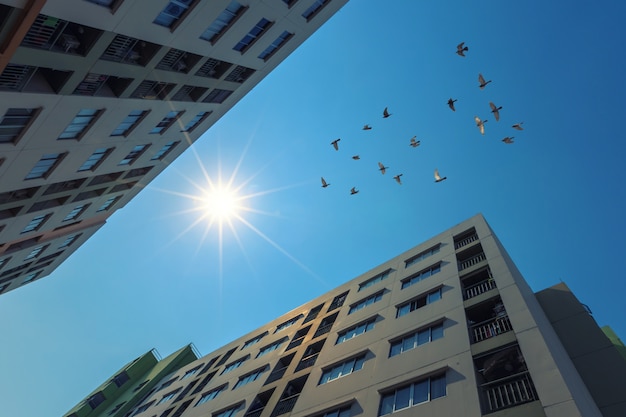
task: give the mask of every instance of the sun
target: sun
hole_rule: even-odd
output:
[[[221,223],[230,221],[234,218],[239,217],[241,212],[245,208],[240,204],[242,199],[238,194],[237,190],[231,188],[227,185],[219,184],[206,190],[201,194],[198,202],[200,212],[211,222],[219,222]]]

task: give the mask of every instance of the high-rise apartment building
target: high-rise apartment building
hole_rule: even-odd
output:
[[[618,417],[626,415],[626,361],[594,321],[587,308],[578,301],[563,283],[534,295],[484,219],[479,214],[205,356],[157,378],[137,377],[119,385],[115,380],[124,368],[65,416],[70,417],[106,416],[127,417],[304,417],[455,416],[560,417],[591,416]]]
[[[12,290],[49,274],[105,223],[107,218],[131,199],[340,8],[348,0],[75,0],[0,0],[0,293]]]

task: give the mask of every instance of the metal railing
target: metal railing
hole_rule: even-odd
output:
[[[36,69],[36,67],[24,65],[8,64],[5,69],[0,75],[0,90],[12,90],[21,91],[26,85],[34,74]]]
[[[117,35],[105,51],[101,57],[101,59],[118,62],[133,64],[139,64],[140,54],[135,49],[135,48],[139,41],[134,38],[121,35]]]
[[[284,366],[284,367],[276,369],[274,369],[268,377],[264,384],[268,384],[274,381],[281,379],[285,373],[288,366]]]
[[[316,331],[313,337],[314,338],[327,333],[330,332],[331,329],[334,323],[330,323],[319,327]]]
[[[467,300],[477,296],[491,290],[496,288],[495,281],[491,278],[472,285],[466,288],[464,294],[464,299]]]
[[[523,372],[481,385],[484,394],[486,399],[487,413],[494,412],[498,410],[537,400],[538,398],[532,381],[528,372]]]
[[[513,329],[507,314],[503,316],[488,320],[471,326],[473,338],[473,343],[476,343],[510,331]]]
[[[475,234],[472,235],[459,241],[455,242],[455,249],[458,249],[469,244],[470,243],[475,241],[478,240],[478,236]]]
[[[186,62],[185,63],[186,53],[184,51],[172,48],[162,59],[156,66],[157,69],[179,72],[188,72],[188,66]]]
[[[294,407],[297,400],[299,396],[299,394],[283,399],[278,402],[271,415],[273,417],[290,412]]]
[[[299,371],[306,368],[310,367],[314,365],[319,354],[320,353],[316,353],[312,355],[302,359],[297,366],[295,370],[295,371]]]
[[[461,271],[479,263],[486,260],[486,255],[482,252],[458,263],[458,267],[459,271]]]

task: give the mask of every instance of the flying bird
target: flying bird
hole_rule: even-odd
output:
[[[388,111],[388,109],[386,106],[383,112],[383,118],[387,118],[391,115]]]
[[[514,143],[513,138],[515,137],[506,137],[502,139],[502,143],[503,142],[506,144],[510,144]]]
[[[360,156],[359,155],[355,155],[351,157],[353,158],[351,159],[356,160],[360,160]]]
[[[325,179],[322,177],[321,176],[322,187],[325,188],[329,186],[330,184],[331,183],[327,183]]]
[[[457,100],[458,99],[454,99],[450,98],[447,103],[451,110],[454,111],[455,111],[455,107],[454,104]]]
[[[360,191],[356,190],[356,187],[352,187],[350,191],[350,194],[353,195],[358,193]]]
[[[461,43],[457,45],[457,54],[462,57],[466,57],[465,56],[464,52],[469,50],[467,46],[464,46],[464,42],[461,42]]]
[[[489,104],[492,110],[491,111],[494,115],[496,121],[499,121],[499,110],[503,109],[502,108],[502,106],[498,107],[492,102],[489,103]]]
[[[476,124],[479,129],[481,134],[484,135],[485,130],[484,127],[484,123],[485,123],[489,120],[481,120],[479,117],[475,116],[475,120]]]
[[[442,177],[440,176],[437,168],[435,168],[434,173],[435,182],[439,182],[443,181],[447,179],[447,177]]]
[[[416,136],[413,136],[410,140],[410,146],[414,147],[418,147],[419,146],[421,142],[417,140],[416,141]]]
[[[393,177],[396,181],[398,184],[402,185],[402,183],[400,177],[404,174],[399,174]]]
[[[521,126],[523,123],[524,122],[520,122],[518,123],[517,123],[511,126],[515,129],[518,130],[523,130],[523,127]]]
[[[378,162],[379,169],[384,176],[385,173],[387,168],[388,168],[390,167],[386,167],[380,162]]]
[[[479,87],[481,90],[485,88],[485,86],[491,82],[492,82],[492,80],[486,81],[485,80],[482,74],[479,73],[478,79],[479,83]]]
[[[373,128],[369,125],[367,124],[363,126],[362,130],[370,130]]]
[[[335,150],[338,150],[338,143],[340,140],[340,138],[339,138],[331,142],[331,143],[333,146]]]

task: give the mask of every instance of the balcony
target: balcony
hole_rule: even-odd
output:
[[[472,338],[472,343],[477,343],[482,341],[513,330],[507,314],[499,317],[484,321],[480,323],[474,324],[470,327]]]
[[[299,396],[299,394],[283,399],[278,402],[271,415],[273,417],[287,413],[292,411]]]
[[[97,40],[103,31],[57,18],[41,14],[38,16],[21,43],[22,46],[72,54],[86,55],[91,47]]]
[[[491,413],[503,409],[538,400],[538,397],[531,379],[527,371],[516,374],[481,385],[485,401],[486,413]]]
[[[486,255],[482,252],[478,254],[471,257],[458,262],[458,271],[462,271],[471,267],[481,262],[486,261]]]
[[[314,365],[320,353],[316,353],[314,354],[306,357],[301,360],[298,364],[295,370],[296,372],[305,369]]]
[[[455,249],[458,249],[463,247],[473,242],[478,240],[478,236],[474,233],[472,235],[455,242]]]
[[[464,300],[468,300],[496,288],[495,281],[491,278],[487,279],[467,287],[464,290]]]

